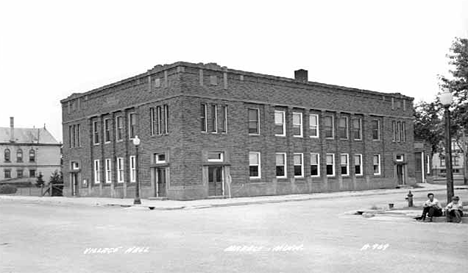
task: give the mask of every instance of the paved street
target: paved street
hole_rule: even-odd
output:
[[[224,272],[428,272],[463,272],[468,266],[468,225],[448,223],[420,223],[408,218],[364,217],[344,213],[374,206],[382,207],[391,201],[398,207],[405,205],[404,194],[395,194],[337,198],[279,203],[199,209],[171,210],[153,210],[133,208],[90,206],[69,204],[35,203],[24,200],[0,200],[0,272]],[[426,193],[415,193],[415,205],[424,201]],[[468,201],[468,190],[460,190],[456,192],[464,201]],[[444,191],[436,191],[436,197],[441,201],[445,200]]]

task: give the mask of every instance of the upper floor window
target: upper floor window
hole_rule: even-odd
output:
[[[401,136],[401,140],[402,142],[406,142],[406,122],[402,122]]]
[[[309,117],[309,123],[310,133],[310,137],[319,137],[319,116],[316,114],[310,114]]]
[[[255,108],[249,108],[248,111],[248,130],[249,134],[253,134],[256,135],[260,134],[260,113],[259,109]]]
[[[69,147],[72,148],[76,147],[80,147],[80,124],[75,124],[77,125],[70,125],[69,128]]]
[[[156,119],[155,110],[154,108],[150,108],[150,135],[152,135],[152,136],[156,134]]]
[[[395,142],[396,142],[397,138],[396,122],[397,121],[392,121],[392,141]]]
[[[118,141],[123,139],[123,117],[121,116],[117,116],[116,119],[116,138]]]
[[[302,113],[297,112],[293,112],[293,136],[296,137],[302,137],[303,135],[303,128]]]
[[[353,136],[354,140],[362,140],[362,119],[360,118],[356,118],[358,119],[353,119]]]
[[[201,126],[201,131],[203,132],[207,132],[207,105],[205,104],[201,104],[201,114],[200,118]]]
[[[97,121],[93,121],[92,125],[93,133],[93,143],[95,144],[99,144],[99,136],[98,123]]]
[[[212,133],[217,133],[218,131],[218,106],[216,105],[211,105],[211,125]]]
[[[249,174],[250,178],[261,178],[261,162],[260,153],[258,152],[250,152],[249,155]]]
[[[372,120],[372,139],[375,140],[380,140],[381,136],[380,120]]]
[[[29,154],[29,162],[35,162],[36,160],[35,155],[35,151],[34,149],[30,149]]]
[[[128,118],[128,126],[129,124],[128,130],[130,140],[131,139],[135,137],[136,131],[136,113],[129,113]]]
[[[169,132],[169,107],[166,103],[165,105],[163,105],[164,120],[164,125],[163,129],[164,129],[163,133],[166,134],[170,133]]]
[[[10,162],[11,160],[11,154],[9,149],[5,149],[4,152],[4,161],[6,162]]]
[[[227,133],[227,129],[228,111],[228,106],[224,105],[222,106],[221,107],[221,119],[220,117],[221,123],[221,132],[223,133]]]
[[[286,128],[285,115],[285,111],[275,110],[275,135],[278,136],[285,136],[286,134]]]
[[[23,162],[23,153],[22,149],[18,149],[17,152],[17,162]]]
[[[324,132],[325,138],[334,138],[334,117],[332,116],[325,116],[324,119]]]
[[[339,133],[340,139],[348,139],[348,117],[340,117],[339,122]]]
[[[110,119],[105,119],[104,122],[104,130],[105,142],[107,143],[111,141],[111,137],[110,133],[111,127]]]
[[[396,141],[399,142],[401,141],[401,122],[398,121],[396,124],[397,124],[396,129]]]

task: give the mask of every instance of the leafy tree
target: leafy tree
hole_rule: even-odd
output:
[[[38,187],[42,187],[45,183],[44,179],[43,181],[43,176],[41,172],[40,172],[36,179],[36,186]]]
[[[450,52],[447,56],[450,64],[452,68],[449,72],[449,76],[440,76],[441,88],[452,93],[454,98],[454,102],[451,108],[452,116],[452,122],[453,126],[452,135],[455,140],[462,151],[465,165],[463,169],[465,181],[465,185],[468,180],[467,162],[468,152],[468,101],[468,39],[464,38],[457,38],[453,41]]]
[[[428,103],[423,101],[415,104],[414,119],[414,133],[415,139],[424,140],[430,144],[432,154],[439,152],[443,146],[444,134],[443,120],[441,119],[440,112],[441,109],[439,104],[436,102],[432,102]]]
[[[63,194],[63,179],[62,172],[55,170],[52,174],[49,181],[50,181],[50,184],[52,184],[52,196],[62,196]]]

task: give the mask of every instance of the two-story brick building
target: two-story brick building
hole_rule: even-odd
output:
[[[85,93],[73,94],[62,101],[64,146],[63,151],[64,167],[63,172],[69,195],[90,196],[133,197],[135,193],[136,171],[135,148],[131,140],[136,134],[140,139],[139,174],[142,197],[167,197],[171,199],[194,199],[212,196],[247,196],[388,188],[415,182],[413,130],[413,98],[396,93],[382,93],[308,81],[307,70],[295,71],[295,79],[272,76],[230,69],[214,64],[198,64],[178,62],[170,65],[158,65],[144,73]]]
[[[54,171],[61,171],[61,145],[46,128],[15,128],[14,123],[14,118],[10,117],[10,127],[0,127],[0,154],[2,158],[0,160],[0,183],[7,183],[12,184],[22,182],[35,182],[38,175],[42,174],[47,182],[49,177]]]

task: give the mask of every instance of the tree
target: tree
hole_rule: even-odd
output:
[[[468,39],[464,38],[455,38],[450,49],[450,53],[446,55],[449,59],[449,63],[453,69],[449,70],[449,76],[439,76],[441,89],[451,92],[454,98],[454,102],[451,108],[453,125],[453,131],[452,136],[462,151],[464,164],[463,168],[464,178],[464,183],[467,184],[468,180],[468,173],[467,169],[468,163],[466,159],[468,158],[468,136],[467,138],[468,130]]]
[[[63,181],[62,172],[55,170],[52,174],[49,181],[52,187],[52,196],[62,196],[63,194]]]
[[[440,113],[441,108],[437,101],[432,102],[428,103],[423,101],[415,104],[414,119],[414,133],[415,139],[423,140],[430,144],[432,154],[440,152],[443,142],[444,138],[444,134],[443,121],[441,120]]]
[[[43,181],[43,176],[41,172],[40,172],[36,179],[36,186],[38,187],[42,187],[45,183],[44,179]]]

